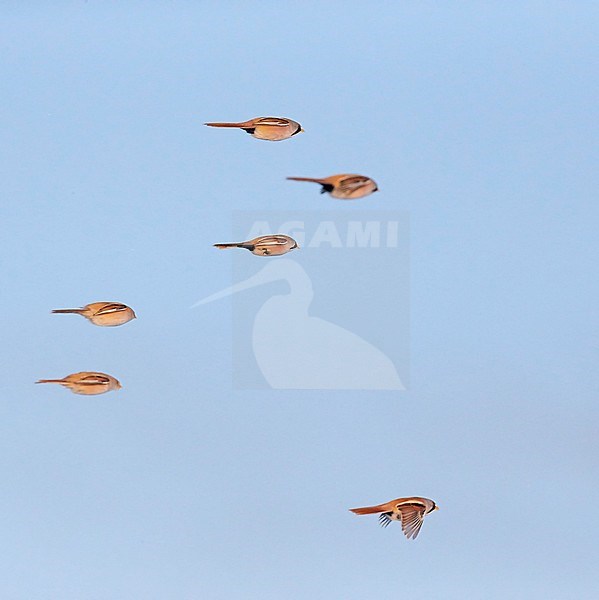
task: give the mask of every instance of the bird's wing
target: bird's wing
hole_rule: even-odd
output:
[[[284,127],[289,125],[289,121],[286,119],[271,117],[260,118],[255,120],[254,125],[262,125],[275,126]]]
[[[266,236],[257,241],[255,245],[266,246],[281,246],[287,244],[289,240],[282,236],[278,236]]]
[[[95,313],[96,316],[119,312],[127,310],[128,306],[118,303],[111,303],[104,306]]]
[[[368,182],[368,178],[361,176],[354,176],[345,178],[340,181],[338,186],[341,191],[347,192],[351,192],[364,186]]]
[[[402,530],[408,539],[416,539],[422,526],[425,512],[425,508],[422,504],[414,503],[412,504],[397,504],[396,509],[400,512],[401,518]]]
[[[392,513],[390,512],[384,512],[386,513],[381,513],[378,518],[379,520],[380,525],[384,528],[385,528],[390,524],[392,520],[391,517]]]
[[[99,385],[97,384],[105,385],[109,384],[110,381],[108,377],[102,375],[96,374],[88,375],[80,379],[77,383],[84,385]]]

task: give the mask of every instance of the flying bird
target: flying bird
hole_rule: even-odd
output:
[[[41,379],[35,383],[54,383],[62,385],[70,389],[73,393],[85,395],[98,395],[113,390],[117,390],[122,387],[119,381],[115,378],[109,375],[98,372],[78,372],[67,376],[61,379]]]
[[[321,193],[327,192],[335,198],[348,200],[361,198],[379,190],[378,189],[376,182],[370,178],[365,176],[354,174],[339,174],[323,178],[293,177],[287,177],[288,180],[313,182],[322,185]]]
[[[423,524],[424,516],[438,509],[434,501],[421,497],[408,497],[393,500],[379,505],[359,508],[350,509],[351,512],[359,515],[379,513],[379,521],[382,527],[387,527],[392,520],[400,521],[403,532],[408,539],[416,539]]]
[[[96,326],[110,327],[122,325],[136,318],[135,312],[129,307],[124,304],[113,302],[97,302],[88,304],[81,308],[63,309],[56,309],[51,312],[55,314],[78,314],[84,317]]]
[[[257,139],[272,141],[279,141],[287,139],[299,133],[304,131],[299,123],[290,119],[275,117],[258,117],[242,122],[211,122],[204,124],[211,127],[230,128],[238,128],[242,129]]]
[[[229,248],[243,248],[248,250],[254,254],[260,256],[276,256],[285,254],[299,247],[296,241],[292,238],[286,235],[280,234],[261,236],[248,241],[235,243],[226,243],[214,244],[214,246],[220,249]]]

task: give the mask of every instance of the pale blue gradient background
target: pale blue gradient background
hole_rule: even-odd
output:
[[[0,530],[3,546],[0,596],[3,600],[388,599],[597,599],[599,322],[598,318],[597,97],[596,2],[408,2],[353,3],[91,2],[4,2],[0,5],[2,193],[2,377]],[[229,285],[232,277],[209,245],[230,233],[231,209],[397,209],[410,211],[412,268],[411,391],[407,393],[232,392],[230,304],[210,313],[188,309],[198,298]],[[355,517],[346,508],[415,493],[436,499],[442,509],[428,519],[418,540],[408,543],[397,526],[381,531],[374,518]],[[285,182],[283,176],[359,171],[376,178],[382,191],[362,203],[336,204],[309,186]],[[271,114],[297,118],[307,133],[282,144],[261,143],[240,132],[209,130],[201,122]],[[123,300],[137,309],[139,320],[116,330],[94,328],[81,319],[49,315],[50,309],[100,299]],[[125,384],[121,392],[89,400],[33,381],[82,369],[114,373]]]

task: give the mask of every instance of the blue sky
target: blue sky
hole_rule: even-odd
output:
[[[5,600],[330,599],[597,598],[598,592],[597,392],[599,381],[597,191],[597,6],[591,2],[377,2],[373,3],[109,2],[41,2],[0,4],[1,150],[2,392],[0,523],[5,553],[0,580],[0,596]],[[232,284],[232,262],[210,246],[230,238],[235,210],[294,211],[408,211],[410,220],[410,389],[406,392],[233,390],[231,302],[190,310],[196,300]],[[430,496],[441,506],[412,543],[394,526],[382,531],[374,518],[352,516],[346,509],[406,495]],[[307,184],[285,182],[287,175],[325,175],[340,172],[368,173],[382,190],[359,203],[337,203]],[[280,144],[259,142],[240,132],[207,129],[203,121],[286,115],[301,122],[307,133]],[[140,319],[118,329],[94,328],[82,319],[50,315],[49,310],[103,299],[127,302]],[[32,382],[80,370],[100,370],[119,377],[123,390],[91,399]]]

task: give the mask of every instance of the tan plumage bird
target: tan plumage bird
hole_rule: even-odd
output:
[[[84,317],[96,326],[110,327],[122,325],[136,318],[135,312],[129,307],[124,304],[113,302],[96,302],[87,305],[81,308],[65,309],[60,309],[52,310],[52,313],[59,314],[78,314]]]
[[[85,395],[98,395],[113,390],[117,390],[122,387],[119,381],[115,378],[109,375],[98,372],[79,372],[67,376],[61,379],[41,379],[35,383],[54,383],[62,385],[70,389],[73,393]]]
[[[335,198],[348,200],[361,198],[374,192],[379,191],[376,182],[370,178],[365,176],[354,174],[339,174],[323,178],[293,177],[287,177],[288,180],[313,182],[322,185],[321,193],[327,192]]]
[[[433,500],[421,497],[408,497],[406,498],[399,498],[379,505],[359,508],[350,509],[351,512],[359,515],[379,513],[379,521],[382,527],[387,527],[392,520],[400,521],[404,533],[408,539],[414,539],[417,537],[424,520],[424,515],[439,509]]]
[[[236,243],[226,243],[214,244],[214,246],[220,249],[231,248],[235,247],[247,249],[254,254],[260,256],[276,256],[285,254],[299,247],[296,241],[291,237],[281,234],[261,236],[248,241]]]
[[[304,131],[299,123],[290,119],[279,117],[258,117],[242,122],[233,123],[231,122],[211,122],[204,124],[211,127],[230,128],[238,128],[242,129],[257,139],[272,141],[278,141],[287,139],[299,133]]]

